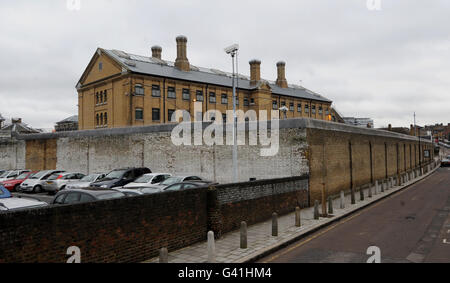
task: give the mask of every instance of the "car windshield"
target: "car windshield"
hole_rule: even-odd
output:
[[[95,180],[98,175],[96,174],[91,174],[93,175],[88,175],[84,177],[79,181],[83,182],[91,182],[95,181]]]
[[[118,171],[113,171],[108,174],[105,178],[106,179],[121,179],[122,177],[126,171],[127,170],[116,170]]]
[[[11,171],[7,171],[3,172],[1,175],[0,173],[0,178],[3,178],[7,176],[10,172]]]
[[[27,173],[23,173],[18,176],[17,179],[22,180],[20,179],[24,179],[28,176],[29,172],[25,172]]]
[[[49,180],[55,180],[59,178],[60,175],[61,177],[61,174],[59,173],[54,173],[56,174],[52,174],[48,179]]]
[[[150,180],[154,177],[150,175],[144,175],[138,178],[133,182],[138,183],[146,183],[150,182]]]
[[[115,192],[111,193],[108,193],[99,195],[96,197],[100,200],[114,199],[124,197],[125,195],[124,193],[120,192]]]
[[[48,171],[43,171],[39,172],[35,174],[31,177],[29,178],[32,179],[38,179],[42,177],[48,173]]]
[[[182,178],[180,177],[171,177],[169,178],[159,184],[166,186],[181,182],[182,180]]]

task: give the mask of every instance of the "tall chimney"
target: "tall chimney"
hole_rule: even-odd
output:
[[[278,76],[276,82],[277,85],[282,88],[287,88],[288,86],[288,84],[285,75],[285,67],[286,63],[282,61],[281,61],[277,63],[277,70]]]
[[[261,61],[254,59],[249,62],[250,66],[250,82],[251,84],[255,84],[261,80],[260,73],[260,69]]]
[[[177,46],[177,57],[175,63],[175,67],[183,71],[190,71],[190,66],[186,53],[187,55],[186,47],[187,43],[187,39],[186,37],[181,35],[176,38]]]
[[[161,61],[161,58],[162,48],[159,46],[156,45],[151,48],[152,52],[152,58],[160,59]]]

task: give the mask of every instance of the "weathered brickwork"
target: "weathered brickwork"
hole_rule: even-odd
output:
[[[217,186],[217,197],[220,203],[221,227],[221,232],[224,233],[234,230],[239,229],[241,221],[245,221],[250,225],[267,220],[276,212],[281,215],[293,212],[297,206],[302,208],[308,206],[308,175],[285,179],[245,183]]]
[[[322,200],[322,189],[326,195],[336,195],[342,190],[347,191],[351,189],[375,182],[375,180],[385,179],[389,177],[396,176],[419,166],[419,142],[409,138],[381,136],[366,134],[311,128],[307,130],[309,150],[308,154],[310,162],[310,181],[311,201]],[[433,152],[431,143],[421,142],[422,152],[427,149]],[[422,153],[421,163],[425,164],[430,162],[431,158],[425,158]],[[412,149],[416,146],[417,152]],[[408,150],[411,145],[411,151]]]
[[[43,140],[28,140],[26,143],[26,169],[35,170],[45,170],[56,169],[57,157],[57,149],[56,145],[57,141],[56,139],[47,139]]]
[[[200,189],[171,193],[158,194],[77,205],[38,209],[27,211],[5,214],[0,214],[0,262],[18,262],[22,263],[45,262],[64,263],[68,258],[66,251],[71,246],[76,246],[80,248],[82,262],[138,262],[156,256],[160,247],[166,247],[170,250],[178,249],[202,240],[206,238],[207,228],[206,189]]]

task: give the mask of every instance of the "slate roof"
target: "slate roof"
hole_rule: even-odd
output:
[[[57,124],[66,123],[78,123],[78,115],[73,115],[75,116],[71,116],[58,122],[57,123]]]
[[[103,52],[118,63],[125,69],[131,72],[183,80],[192,82],[205,83],[228,87],[232,87],[232,74],[218,70],[199,67],[191,65],[191,71],[185,72],[178,69],[174,66],[174,62],[162,60],[155,58],[131,54],[117,50],[108,50],[99,48],[99,51]],[[301,86],[291,85],[287,88],[282,88],[276,85],[275,82],[267,81],[272,90],[272,94],[282,95],[331,103],[332,101],[324,97]],[[238,84],[240,89],[249,90],[254,90],[259,86],[250,85],[250,78],[246,76],[239,74]]]

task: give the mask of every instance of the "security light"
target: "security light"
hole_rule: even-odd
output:
[[[234,53],[235,52],[239,49],[239,45],[238,44],[234,44],[224,49],[224,51],[228,54]]]

